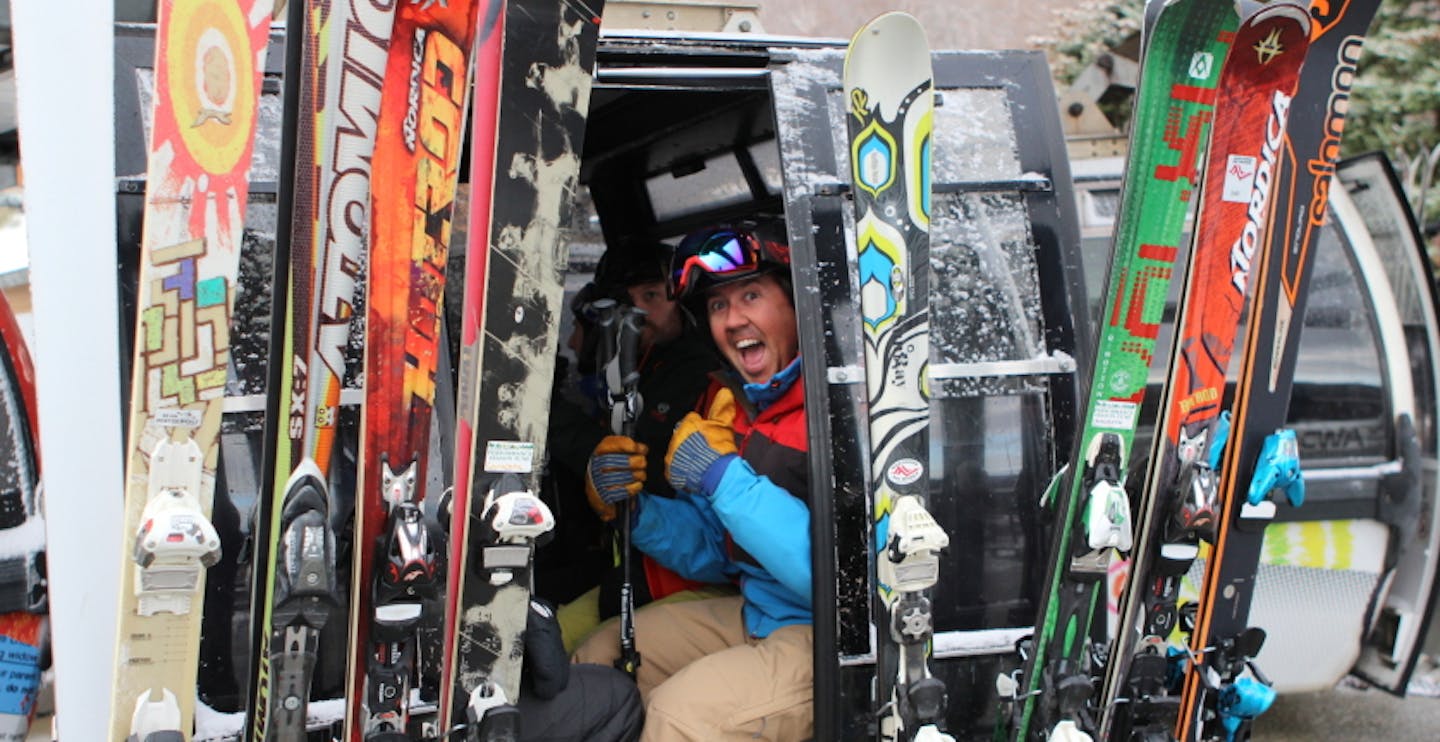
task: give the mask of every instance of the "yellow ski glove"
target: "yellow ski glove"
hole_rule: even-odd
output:
[[[589,503],[604,522],[611,522],[616,516],[616,504],[633,498],[642,490],[646,475],[648,447],[626,436],[611,435],[603,439],[596,447],[588,463],[586,474],[586,493]]]
[[[730,424],[735,412],[735,401],[728,389],[719,392],[707,411],[707,417],[703,418],[697,413],[691,412],[676,425],[666,457],[666,478],[676,489],[707,495],[712,494],[703,488],[703,479],[706,472],[718,459],[738,453],[734,432]]]

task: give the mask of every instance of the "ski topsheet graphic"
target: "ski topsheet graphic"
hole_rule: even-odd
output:
[[[477,735],[485,723],[497,728],[514,721],[512,705],[518,696],[534,538],[549,524],[548,514],[524,504],[538,504],[539,464],[545,445],[567,253],[559,229],[568,221],[576,189],[601,11],[601,0],[491,0],[484,11],[477,68],[470,214],[458,392],[456,470],[450,525],[450,571],[440,715],[443,729]],[[512,512],[526,516],[507,525],[500,517]]]
[[[1198,554],[1198,542],[1213,540],[1216,523],[1216,477],[1209,458],[1220,429],[1221,399],[1255,263],[1264,260],[1264,235],[1272,210],[1275,179],[1293,92],[1309,43],[1309,16],[1301,6],[1277,2],[1259,9],[1239,26],[1221,76],[1203,190],[1175,327],[1175,339],[1146,480],[1137,510],[1135,544],[1100,704],[1100,738],[1130,739],[1131,729],[1142,735],[1155,723],[1168,728],[1176,697],[1167,691],[1168,641],[1180,618],[1176,603],[1181,578]]]
[[[1311,9],[1311,38],[1307,59],[1292,100],[1284,143],[1273,174],[1274,210],[1262,238],[1267,259],[1253,261],[1252,299],[1237,387],[1231,410],[1232,429],[1218,475],[1217,535],[1206,563],[1189,645],[1193,651],[1205,650],[1202,663],[1187,663],[1175,734],[1184,740],[1203,723],[1207,737],[1222,733],[1216,726],[1238,715],[1220,707],[1222,698],[1237,698],[1240,693],[1224,691],[1237,682],[1253,655],[1241,640],[1247,633],[1249,611],[1265,528],[1276,511],[1270,486],[1260,481],[1266,450],[1278,448],[1285,437],[1275,437],[1285,421],[1299,346],[1300,319],[1304,314],[1315,241],[1325,220],[1332,173],[1339,154],[1349,89],[1367,30],[1379,5],[1378,0],[1352,0]],[[1212,670],[1220,688],[1205,679]],[[1201,714],[1207,709],[1217,712],[1212,718]]]
[[[356,502],[346,740],[407,739],[410,686],[415,664],[416,635],[425,604],[443,589],[444,540],[423,509],[432,410],[438,373],[442,297],[469,89],[476,2],[455,0],[449,3],[405,2],[396,7],[372,162],[371,231],[368,267],[364,405],[360,473]]]
[[[948,546],[948,537],[927,511],[929,396],[927,373],[929,361],[930,175],[934,98],[928,42],[918,21],[906,13],[888,13],[875,19],[855,33],[846,56],[844,78],[855,212],[858,276],[866,369],[871,456],[871,496],[875,522],[877,609],[877,698],[882,739],[949,738],[937,731],[946,710],[946,688],[931,672],[928,665],[933,622],[927,590],[938,580],[940,550]]]
[[[289,291],[275,300],[280,326],[271,330],[284,344],[272,357],[272,443],[269,499],[259,516],[265,525],[257,529],[254,617],[255,662],[251,678],[248,735],[253,740],[294,739],[306,729],[309,696],[322,626],[338,617],[335,537],[329,525],[328,475],[332,462],[356,291],[362,286],[370,195],[370,164],[394,8],[328,0],[293,0],[289,36],[300,57],[287,65],[286,137],[294,141],[291,217],[288,239],[289,262],[276,271]],[[284,230],[277,237],[277,261]]]
[[[221,413],[230,347],[230,328],[263,64],[273,4],[243,0],[163,0],[158,5],[151,123],[126,462],[125,518],[115,690],[111,710],[111,740],[167,733],[188,740],[192,728],[205,569],[219,558],[219,538],[210,522]]]
[[[1238,19],[1231,0],[1175,0],[1163,2],[1145,44],[1120,211],[1091,379],[1080,433],[1069,466],[1046,493],[1057,522],[1035,630],[1018,684],[1002,676],[1014,699],[1010,714],[1001,716],[1012,740],[1030,739],[1036,733],[1055,734],[1091,725],[1086,712],[1092,697],[1092,623],[1113,553],[1128,547],[1133,533],[1123,482],[1165,305],[1188,209],[1200,193],[1196,179],[1203,164],[1219,75]]]

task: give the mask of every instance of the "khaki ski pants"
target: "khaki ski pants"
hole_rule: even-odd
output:
[[[731,596],[689,602],[647,605],[635,613],[636,645],[642,659],[637,675],[638,686],[647,708],[642,742],[714,741],[762,739],[777,742],[797,742],[813,736],[812,679],[813,630],[810,625],[790,625],[777,630],[763,640],[746,636],[740,596]],[[619,656],[619,623],[609,622],[588,639],[575,654],[574,661],[609,665]]]

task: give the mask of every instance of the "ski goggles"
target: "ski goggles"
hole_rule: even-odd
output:
[[[788,258],[781,246],[764,242],[749,232],[727,229],[717,229],[689,236],[677,247],[671,264],[672,268],[668,287],[670,298],[675,300],[687,298],[700,286],[736,280],[761,270],[764,263],[788,264]]]

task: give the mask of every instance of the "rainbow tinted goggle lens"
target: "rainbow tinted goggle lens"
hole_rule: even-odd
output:
[[[717,230],[702,237],[688,238],[678,247],[673,262],[669,290],[671,299],[685,298],[706,275],[719,281],[735,278],[758,271],[765,256],[763,246],[755,236],[748,233],[729,230]]]

